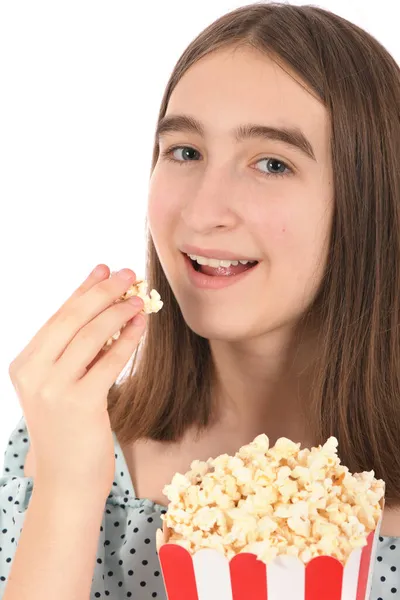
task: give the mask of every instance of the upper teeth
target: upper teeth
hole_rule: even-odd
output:
[[[213,267],[228,267],[232,265],[237,266],[239,263],[244,264],[250,263],[257,261],[241,260],[223,260],[211,258],[208,258],[191,254],[187,255],[199,264],[202,265],[207,265]]]

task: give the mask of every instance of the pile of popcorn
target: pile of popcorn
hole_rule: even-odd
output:
[[[369,533],[375,530],[381,516],[385,485],[383,481],[375,479],[374,471],[352,474],[341,464],[337,452],[338,440],[331,436],[324,445],[307,449],[300,449],[301,445],[283,437],[278,439],[274,447],[269,448],[269,438],[263,434],[256,437],[253,442],[240,448],[234,457],[224,454],[204,462],[196,460],[191,463],[191,470],[184,475],[177,473],[163,491],[170,501],[166,514],[161,517],[164,522],[164,531],[157,530],[157,548],[166,542],[180,544],[192,554],[203,548],[212,548],[222,553],[229,559],[241,552],[250,552],[267,564],[279,554],[294,555],[307,564],[312,558],[322,555],[334,556],[344,564],[353,549],[366,545]]]
[[[115,302],[117,303],[126,300],[132,296],[138,296],[144,301],[144,309],[139,313],[144,314],[156,313],[162,308],[163,304],[159,293],[154,289],[151,290],[149,295],[147,294],[148,284],[147,280],[138,280]],[[103,348],[106,349],[112,345],[112,343],[118,339],[122,331],[126,325],[123,325],[121,329],[108,339]],[[111,275],[116,272],[115,271],[110,273]]]

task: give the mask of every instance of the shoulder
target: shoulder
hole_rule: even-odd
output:
[[[4,458],[3,477],[23,477],[25,464],[30,444],[29,435],[24,417],[21,417],[16,426],[10,435],[8,441],[4,454]],[[29,461],[31,464],[32,460],[30,457]]]

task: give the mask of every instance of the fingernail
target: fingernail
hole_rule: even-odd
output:
[[[134,275],[132,271],[128,269],[123,269],[117,272],[118,276],[122,278],[122,279],[129,280],[134,278]]]
[[[104,265],[100,264],[101,265],[97,265],[91,274],[95,276],[101,276],[105,274],[105,269]]]
[[[140,314],[137,314],[132,320],[132,325],[137,327],[141,327],[144,325],[145,321],[144,316]]]
[[[140,307],[145,304],[144,303],[142,299],[137,296],[131,296],[127,301],[137,307]]]

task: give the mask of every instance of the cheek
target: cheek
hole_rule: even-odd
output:
[[[176,196],[165,181],[165,177],[162,181],[155,172],[152,177],[149,189],[147,210],[149,227],[152,234],[153,238],[160,237],[164,232],[164,236],[168,235],[169,225],[174,222],[177,208],[177,203]]]
[[[327,252],[327,245],[325,241],[329,223],[319,215],[306,214],[304,210],[298,212],[293,206],[291,210],[269,210],[262,215],[258,212],[252,219],[252,229],[255,233],[257,244],[270,266],[271,272],[282,278],[289,277],[305,282],[316,273],[319,278],[324,260]]]

